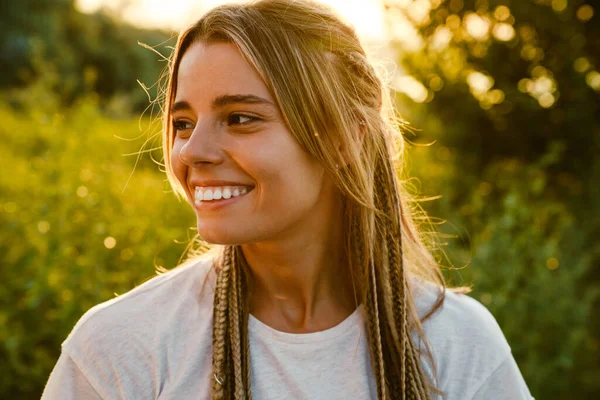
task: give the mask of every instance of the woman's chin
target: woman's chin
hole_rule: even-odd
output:
[[[244,236],[240,234],[240,232],[229,229],[224,229],[221,227],[217,228],[198,225],[197,227],[199,236],[203,239],[202,240],[210,244],[221,245],[236,245],[246,243],[248,242]]]

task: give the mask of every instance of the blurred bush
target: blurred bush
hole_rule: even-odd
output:
[[[591,220],[583,221],[569,204],[548,197],[549,175],[540,164],[525,164],[515,159],[499,161],[488,166],[483,177],[469,189],[460,190],[461,183],[474,177],[438,159],[439,149],[433,146],[428,148],[413,147],[411,160],[414,175],[419,177],[424,191],[442,195],[441,199],[421,205],[435,217],[445,217],[446,223],[440,222],[438,228],[446,242],[442,249],[448,260],[442,259],[442,264],[454,266],[444,269],[447,278],[453,285],[470,285],[474,288],[470,295],[482,302],[494,315],[502,328],[532,393],[537,398],[566,399],[595,399],[599,391],[597,377],[600,373],[599,344],[595,316],[600,296],[600,287],[596,279],[599,251],[596,243],[587,236],[598,226]]]
[[[123,154],[137,152],[147,135],[139,130],[138,119],[111,120],[98,114],[98,101],[93,95],[78,100],[71,108],[33,107],[17,112],[0,101],[0,141],[0,157],[3,161],[3,172],[0,176],[0,250],[2,257],[0,272],[0,362],[0,399],[38,399],[60,351],[60,345],[82,314],[94,305],[127,291],[154,275],[156,266],[174,267],[183,252],[190,234],[187,229],[195,224],[194,214],[171,193],[165,178],[146,154],[135,167],[136,155],[124,157]],[[140,122],[144,129],[155,129],[143,118]],[[29,89],[29,96],[48,97]],[[117,137],[132,139],[141,136],[138,140],[124,140]],[[146,148],[157,144],[151,141]]]
[[[53,66],[57,73],[55,83],[49,88],[57,96],[57,100],[68,105],[87,92],[97,93],[102,106],[114,99],[124,107],[123,112],[142,111],[148,103],[147,95],[137,81],[147,86],[151,97],[155,97],[158,89],[154,84],[166,63],[163,57],[137,43],[140,42],[150,46],[160,46],[159,51],[167,53],[165,46],[174,44],[176,35],[161,31],[137,28],[120,22],[117,16],[102,12],[83,14],[76,9],[74,0],[19,0],[0,2],[0,84],[0,89],[26,87],[39,76],[39,59]]]
[[[454,266],[465,269],[447,271],[448,278],[457,284],[473,284],[474,295],[494,313],[506,335],[534,397],[545,399],[594,399],[600,397],[600,325],[594,317],[600,305],[600,246],[596,238],[600,232],[600,158],[600,9],[583,0],[504,0],[388,1],[388,14],[392,28],[401,33],[394,39],[403,70],[393,81],[403,115],[418,129],[407,137],[415,143],[412,152],[412,171],[420,180],[424,195],[442,195],[440,200],[423,204],[430,214],[448,221],[441,229],[448,236],[455,236],[445,249]]]

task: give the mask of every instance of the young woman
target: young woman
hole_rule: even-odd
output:
[[[43,399],[432,399],[531,399],[503,334],[491,314],[475,300],[446,289],[438,267],[423,242],[412,219],[409,199],[396,178],[402,141],[386,91],[354,33],[327,8],[308,1],[264,0],[249,4],[221,6],[210,11],[180,36],[171,61],[165,101],[164,152],[168,175],[176,192],[185,197],[196,213],[199,236],[219,252],[189,262],[87,312],[63,344],[62,354],[46,386]]]

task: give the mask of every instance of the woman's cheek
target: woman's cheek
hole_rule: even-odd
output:
[[[187,174],[187,166],[181,161],[180,156],[182,144],[180,141],[175,140],[171,152],[170,162],[171,168],[177,180],[184,190],[187,192],[186,182]]]

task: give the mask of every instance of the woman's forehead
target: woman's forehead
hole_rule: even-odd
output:
[[[212,43],[196,42],[189,47],[183,56],[178,69],[176,99],[190,102],[203,99],[210,100],[217,96],[245,93],[257,96],[273,101],[268,89],[257,72],[247,61],[235,45],[228,43]]]

